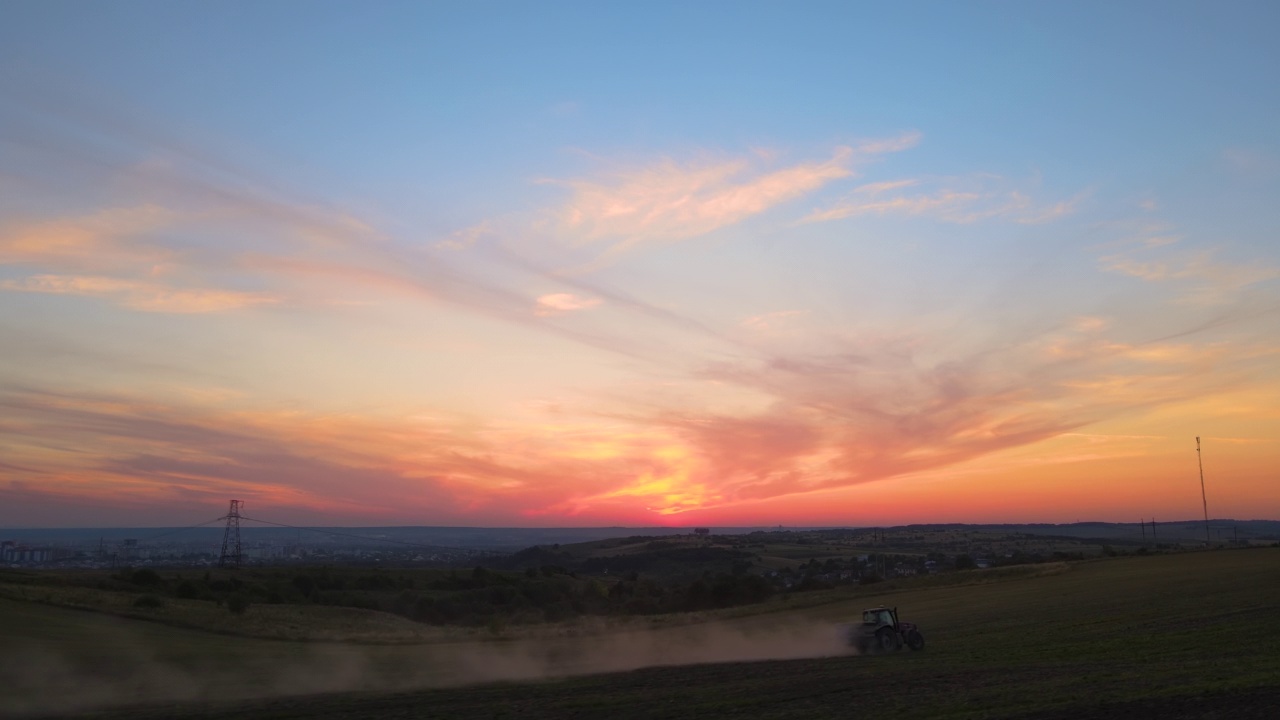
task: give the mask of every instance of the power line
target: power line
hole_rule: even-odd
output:
[[[199,528],[218,523],[228,522],[234,515],[235,519],[279,527],[312,532],[339,537],[402,545],[434,550],[446,550],[497,555],[505,554],[500,552],[453,546],[436,545],[386,538],[373,537],[322,529],[321,528],[297,526],[250,517],[240,513],[229,512],[216,518],[189,526],[165,530],[157,534],[139,538],[137,542],[149,542],[182,532]]]
[[[491,551],[485,551],[459,547],[426,544],[386,538],[377,538],[310,527],[296,526],[253,518],[241,514],[239,518],[243,520],[292,529],[303,530],[340,537],[358,539],[376,542],[390,543],[434,550],[449,550],[499,555],[504,554]]]
[[[195,529],[215,523],[223,522],[226,518],[226,514],[205,522],[190,526],[168,530],[158,534],[138,539],[139,542],[149,542],[164,537],[189,530]]]
[[[1206,538],[1206,548],[1211,545],[1209,522],[1207,507],[1207,497],[1205,493],[1205,486],[1201,450],[1200,437],[1196,436],[1196,443],[1197,457],[1200,476],[1200,481],[1202,492],[1202,500],[1204,512],[1204,518]]]

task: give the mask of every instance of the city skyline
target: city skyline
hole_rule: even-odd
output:
[[[1274,4],[1104,3],[1022,7],[997,4],[545,4],[141,3],[96,5],[54,2],[0,7],[0,488],[0,526],[180,526],[217,516],[236,497],[262,516],[296,524],[540,527],[611,526],[849,526],[1196,519],[1202,511],[1195,439],[1202,438],[1209,516],[1280,518],[1280,207],[1280,51],[1270,37],[1280,15]]]

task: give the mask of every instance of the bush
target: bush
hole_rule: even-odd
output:
[[[310,576],[303,574],[299,574],[293,578],[292,583],[295,588],[304,596],[310,596],[316,588],[316,583]]]
[[[149,594],[139,596],[132,605],[137,608],[155,609],[162,608],[165,604],[159,597]]]
[[[156,586],[162,584],[162,578],[158,573],[150,569],[140,569],[133,572],[130,578],[131,582],[137,585],[144,586]]]
[[[189,580],[184,580],[179,583],[175,589],[175,596],[180,599],[195,599],[199,597],[199,590],[195,584]]]
[[[237,615],[241,615],[245,613],[251,604],[248,599],[242,595],[234,594],[227,598],[226,605],[231,613]]]

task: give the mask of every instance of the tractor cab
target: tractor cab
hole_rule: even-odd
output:
[[[875,607],[862,610],[862,623],[845,625],[847,642],[863,653],[896,651],[905,645],[913,650],[922,650],[924,646],[924,638],[918,627],[912,622],[900,622],[896,608]]]
[[[863,623],[867,625],[872,625],[878,628],[886,626],[896,628],[898,624],[895,611],[884,607],[880,607],[863,610]]]

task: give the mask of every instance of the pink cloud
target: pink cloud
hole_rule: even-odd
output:
[[[148,267],[169,261],[175,256],[172,251],[160,245],[139,238],[170,226],[179,218],[177,213],[153,204],[145,204],[129,207],[110,208],[86,215],[19,223],[12,223],[0,228],[0,263],[41,264],[58,267],[103,269],[104,265],[110,267]]]
[[[805,315],[808,311],[798,310],[790,310],[786,311],[777,311],[750,317],[742,321],[741,326],[756,330],[766,330],[773,329],[786,322],[788,318]]]
[[[573,190],[573,197],[556,214],[561,229],[584,243],[610,240],[615,251],[649,240],[678,240],[702,235],[739,222],[821,188],[832,181],[852,176],[855,163],[874,155],[904,150],[918,142],[918,133],[869,143],[855,147],[839,146],[828,160],[802,163],[775,170],[760,169],[755,164],[773,159],[769,153],[753,152],[754,157],[715,162],[678,163],[670,158],[639,169],[620,172],[603,179],[577,180],[564,183]]]
[[[904,214],[935,217],[946,222],[966,224],[992,219],[999,219],[1022,224],[1042,224],[1073,214],[1084,195],[1049,205],[1038,205],[1022,191],[986,187],[989,181],[972,178],[958,184],[964,188],[944,187],[930,193],[895,193],[924,183],[917,179],[875,182],[859,186],[838,202],[826,208],[816,209],[801,219],[802,223],[824,222],[866,215]]]
[[[1135,252],[1105,256],[1099,260],[1104,270],[1134,277],[1150,282],[1179,281],[1184,287],[1180,302],[1191,305],[1221,305],[1230,301],[1247,288],[1280,278],[1280,267],[1257,263],[1237,263],[1215,260],[1213,251],[1191,252],[1166,252],[1162,250],[1172,242],[1147,242]]]
[[[536,314],[542,316],[587,309],[598,306],[602,303],[602,299],[581,297],[570,293],[554,293],[541,296],[537,299]]]
[[[225,311],[276,303],[280,298],[268,293],[242,292],[226,290],[177,288],[155,283],[96,276],[36,275],[17,281],[0,281],[0,289],[11,291],[88,296],[114,300],[128,308],[149,312],[176,313],[204,313]]]
[[[820,187],[826,182],[852,174],[843,164],[849,150],[841,149],[830,161],[805,164],[754,177],[748,177],[749,162],[740,160],[713,165],[679,165],[669,160],[639,171],[620,176],[607,183],[584,181],[571,182],[575,196],[561,212],[562,225],[586,242],[612,238],[625,247],[645,239],[681,239],[704,234],[739,221]]]

